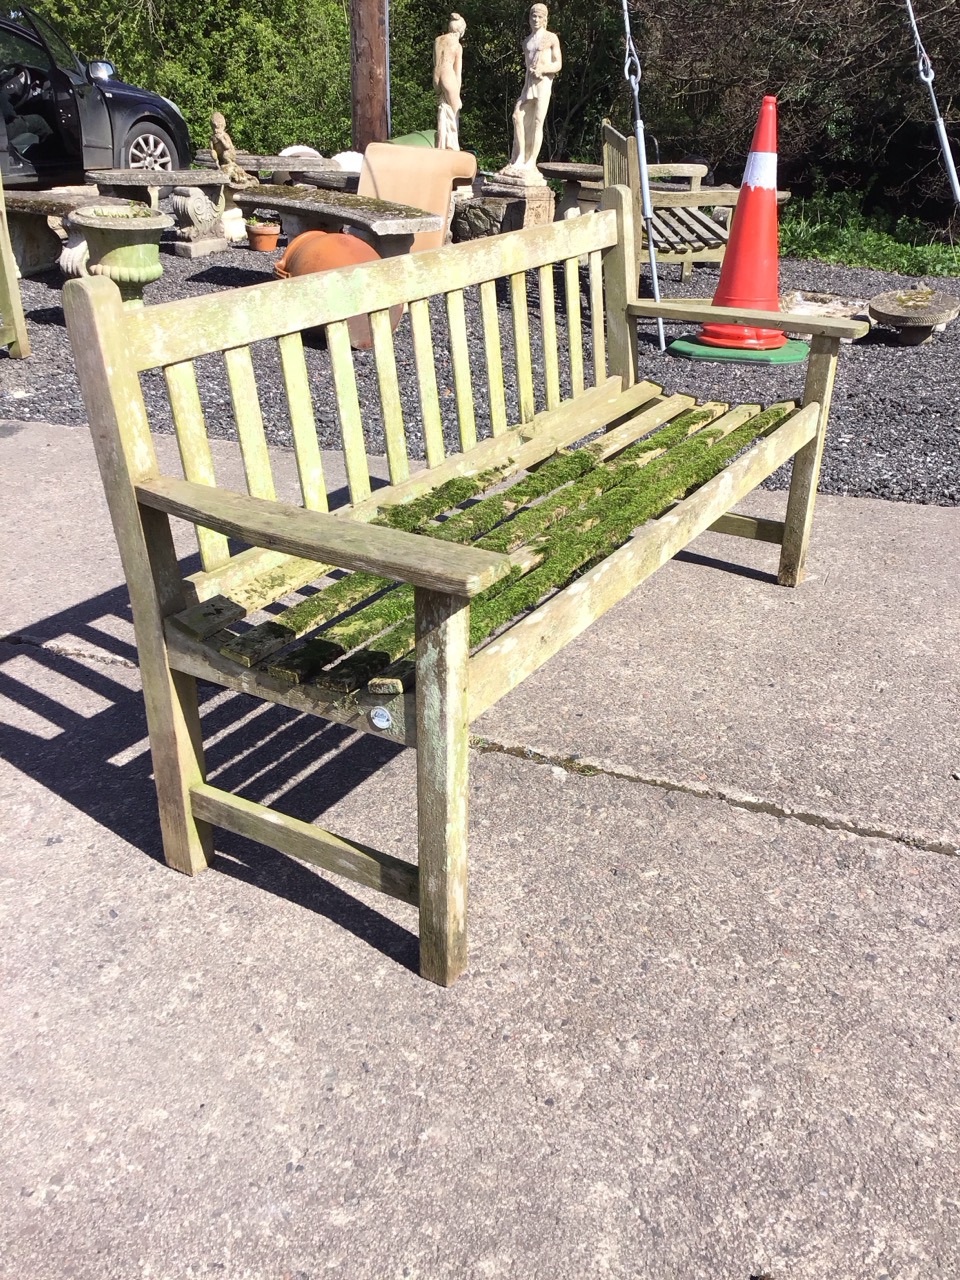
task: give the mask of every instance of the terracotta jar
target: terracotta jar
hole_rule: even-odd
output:
[[[381,255],[369,244],[357,236],[340,233],[329,233],[319,230],[309,230],[294,238],[274,267],[275,274],[282,278],[302,275],[379,260]],[[362,315],[349,318],[347,322],[352,348],[365,349],[372,345],[372,334],[368,315]],[[399,305],[390,310],[391,328],[396,329],[404,309]]]

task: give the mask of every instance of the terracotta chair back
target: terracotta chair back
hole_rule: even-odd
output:
[[[444,220],[441,230],[420,233],[415,236],[411,252],[417,252],[441,247],[446,241],[450,217],[453,186],[457,180],[473,180],[477,171],[476,157],[471,153],[462,151],[440,150],[383,143],[371,143],[366,147],[357,194],[408,205],[441,216]]]

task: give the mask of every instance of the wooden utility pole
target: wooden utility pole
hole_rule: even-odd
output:
[[[351,39],[352,133],[353,148],[361,153],[370,141],[387,141],[390,133],[389,72],[389,33],[388,0],[351,0],[350,11]]]

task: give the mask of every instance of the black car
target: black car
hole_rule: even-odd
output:
[[[83,181],[84,171],[112,168],[174,169],[188,167],[192,154],[187,126],[177,106],[159,95],[130,86],[115,78],[113,65],[104,61],[82,64],[61,35],[44,18],[27,8],[0,8],[0,175],[8,187],[47,186]]]

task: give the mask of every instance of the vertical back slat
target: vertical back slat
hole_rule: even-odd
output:
[[[480,286],[481,309],[484,337],[484,346],[490,407],[491,429],[494,437],[507,430],[507,421],[502,356],[496,290],[496,281],[484,281]]]
[[[555,296],[552,264],[546,264],[539,269],[539,286],[546,400],[546,409],[552,409],[558,407],[561,401],[555,305]]]
[[[578,258],[569,258],[564,261],[565,294],[572,391],[574,397],[584,392],[583,338],[581,312],[579,262]]]
[[[409,464],[406,447],[403,416],[393,341],[393,331],[389,309],[383,309],[369,313],[383,418],[387,457],[391,482],[395,484],[403,481],[409,477]]]
[[[276,497],[250,347],[228,349],[224,354],[233,409],[247,481],[250,496],[272,500]]]
[[[195,369],[192,360],[165,367],[164,374],[176,432],[177,441],[185,478],[192,482],[214,486],[216,482],[213,462],[197,385]],[[197,536],[203,569],[208,571],[223,566],[230,558],[227,536],[197,525]]]
[[[602,254],[599,249],[589,253],[589,289],[593,359],[594,385],[599,387],[606,377],[606,351],[602,267]]]
[[[301,334],[295,332],[280,337],[278,341],[302,496],[305,508],[326,512],[328,506],[326,488]]]
[[[445,454],[434,359],[432,335],[428,300],[420,299],[410,303],[409,310],[417,375],[427,463],[431,467],[443,461]]]
[[[535,414],[535,403],[530,344],[530,335],[525,272],[517,272],[510,277],[515,352],[519,391],[520,419],[523,423],[531,421]]]
[[[448,320],[456,402],[462,451],[466,452],[477,443],[477,438],[463,290],[454,290],[446,293],[446,307]]]
[[[352,502],[356,504],[369,496],[371,491],[357,387],[348,330],[346,321],[337,321],[326,326],[326,335],[338,412],[346,473]]]

